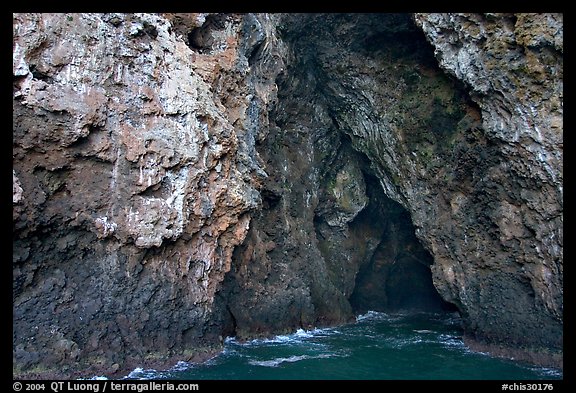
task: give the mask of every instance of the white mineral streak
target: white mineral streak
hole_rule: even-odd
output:
[[[22,200],[23,196],[22,197],[23,190],[20,184],[20,182],[14,170],[13,171],[13,204],[17,204],[18,203]]]

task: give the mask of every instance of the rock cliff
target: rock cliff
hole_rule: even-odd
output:
[[[123,373],[138,366],[166,367],[178,360],[202,360],[219,350],[226,334],[243,338],[280,333],[296,328],[342,323],[367,310],[458,310],[462,316],[466,339],[471,347],[560,367],[562,355],[562,245],[563,16],[552,14],[304,14],[15,14],[13,22],[13,359],[15,376],[61,376]]]
[[[202,357],[219,345],[219,333],[210,327],[212,305],[219,285],[230,266],[234,247],[242,243],[249,227],[250,213],[262,202],[257,186],[266,175],[254,149],[273,89],[263,77],[253,82],[255,71],[250,71],[249,56],[266,38],[266,32],[254,16],[198,15],[28,14],[14,16],[14,58],[13,161],[14,169],[13,228],[14,358],[15,372],[41,373],[55,367],[65,375],[74,369],[89,373],[98,370],[130,369],[139,364]]]
[[[517,357],[559,364],[562,345],[563,298],[563,22],[562,14],[515,14],[457,15],[434,14],[430,15],[416,15],[415,19],[435,47],[435,53],[443,69],[464,82],[471,97],[481,110],[483,135],[486,145],[473,160],[475,168],[469,172],[466,184],[447,198],[452,216],[452,241],[446,240],[447,247],[442,250],[442,244],[431,245],[435,259],[433,270],[436,286],[445,299],[456,302],[466,317],[466,331],[470,345],[497,353],[511,346],[523,349],[528,353],[513,351]],[[471,157],[464,152],[458,164],[465,166]],[[437,239],[442,237],[438,233],[433,235]]]

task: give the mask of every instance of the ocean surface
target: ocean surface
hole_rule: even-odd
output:
[[[462,341],[459,318],[451,314],[388,314],[371,311],[357,318],[356,323],[330,328],[316,329],[308,331],[301,330],[289,335],[281,335],[271,339],[260,339],[242,343],[227,337],[224,352],[203,364],[188,364],[183,362],[166,371],[136,369],[125,378],[132,379],[247,380],[291,379],[310,380],[323,379],[388,380],[504,380],[550,380],[563,378],[561,370],[530,366],[516,361],[496,358],[469,350]]]

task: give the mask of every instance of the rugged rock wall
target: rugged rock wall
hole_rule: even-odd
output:
[[[41,376],[122,372],[141,365],[168,365],[176,360],[201,359],[219,348],[222,336],[233,334],[243,338],[347,321],[366,309],[451,309],[450,302],[461,312],[470,345],[558,366],[562,344],[562,19],[561,15],[483,15],[387,14],[383,15],[19,14],[14,16],[13,74],[14,78],[13,216],[14,375]]]
[[[392,310],[403,288],[419,306],[434,298],[434,291],[426,290],[425,269],[431,264],[435,286],[445,300],[457,306],[463,318],[467,342],[474,347],[543,364],[561,365],[562,343],[562,18],[557,15],[416,15],[414,19],[435,47],[430,47],[408,15],[285,15],[280,22],[282,38],[289,48],[287,73],[279,86],[279,108],[271,117],[275,126],[260,153],[266,157],[267,172],[281,174],[269,187],[275,206],[259,214],[243,248],[239,268],[249,272],[235,293],[245,293],[246,288],[258,288],[250,299],[255,308],[275,310],[272,325],[287,326],[310,323],[310,317],[319,314],[334,322],[349,315],[349,302],[358,311],[366,308]],[[272,263],[260,265],[259,260],[284,261],[298,278],[311,277],[299,295],[273,290],[281,285],[267,278],[279,269]],[[252,323],[242,310],[243,300],[231,309],[236,324]],[[417,236],[433,258],[408,236],[415,232],[402,216],[412,221]],[[257,255],[260,242],[277,246]],[[427,308],[447,307],[432,300]],[[313,273],[306,273],[305,266],[313,266]],[[262,271],[261,279],[250,281]]]
[[[378,167],[355,145],[348,130],[339,120],[342,113],[377,113],[363,94],[375,84],[385,95],[394,90],[402,72],[413,72],[421,56],[418,46],[424,44],[429,62],[434,62],[431,49],[408,15],[284,15],[279,21],[280,37],[287,47],[286,70],[278,79],[278,104],[270,116],[271,124],[269,135],[257,148],[271,176],[264,181],[262,191],[264,208],[254,215],[247,239],[237,250],[231,272],[226,279],[221,295],[229,313],[228,331],[242,337],[291,329],[349,321],[355,313],[371,310],[391,311],[403,308],[440,310],[447,307],[438,296],[432,284],[430,269],[432,258],[415,237],[408,212],[386,195],[378,179]],[[390,40],[381,42],[386,54],[375,59],[368,57],[374,50],[370,36],[389,35]],[[403,49],[395,37],[396,31],[413,33],[416,38],[411,48]],[[430,117],[426,105],[419,114],[402,112],[402,116]],[[366,119],[351,120],[353,127],[363,127]],[[393,69],[405,59],[409,63],[400,70]],[[364,76],[365,85],[358,85],[358,75]],[[436,68],[434,76],[442,77],[442,73]],[[370,141],[372,147],[381,141]],[[410,43],[414,36],[410,36],[405,40]],[[379,74],[383,80],[373,80]]]
[[[131,368],[143,364],[201,357],[219,346],[218,332],[210,326],[214,294],[230,266],[233,249],[243,241],[249,227],[249,212],[261,204],[257,186],[264,175],[253,145],[265,128],[268,102],[275,96],[267,78],[250,69],[250,56],[266,39],[267,34],[257,17],[252,15],[48,14],[14,15],[13,73],[14,77],[13,132],[13,214],[14,374],[81,371],[85,374]]]
[[[562,14],[497,14],[475,15],[417,14],[415,19],[435,47],[435,53],[442,67],[465,83],[472,98],[481,109],[483,137],[488,145],[473,156],[464,152],[457,164],[461,167],[475,162],[459,189],[445,196],[451,211],[451,241],[447,236],[449,227],[425,237],[435,257],[434,274],[435,284],[445,299],[455,302],[466,316],[466,330],[470,344],[482,348],[477,342],[488,343],[488,349],[498,353],[502,346],[516,346],[528,351],[514,354],[535,361],[559,363],[562,345],[563,291],[563,20]]]

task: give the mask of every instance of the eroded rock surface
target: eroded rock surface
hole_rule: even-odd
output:
[[[246,338],[275,334],[298,328],[341,323],[366,310],[460,310],[470,345],[548,365],[561,365],[563,308],[562,251],[562,101],[562,15],[549,14],[304,14],[15,14],[13,25],[14,130],[13,145],[13,344],[14,376],[60,376],[122,373],[141,366],[168,367],[177,360],[201,359],[218,350],[226,334]]]
[[[418,14],[415,18],[433,44],[441,66],[464,82],[472,97],[481,109],[483,133],[488,147],[479,152],[477,167],[467,179],[467,186],[452,195],[449,202],[453,218],[453,236],[446,249],[436,245],[434,272],[435,284],[445,299],[462,304],[461,308],[467,315],[467,333],[472,340],[490,343],[492,347],[516,345],[526,350],[528,359],[539,361],[549,355],[557,365],[562,346],[563,292],[563,20],[562,14],[488,14],[424,15]],[[434,238],[441,239],[440,234],[433,234]]]
[[[209,328],[214,294],[230,266],[233,249],[243,241],[250,224],[249,212],[258,206],[261,198],[256,188],[264,173],[253,147],[274,91],[263,78],[253,84],[248,60],[251,53],[267,36],[254,15],[189,15],[183,20],[173,15],[131,14],[23,14],[14,16],[14,104],[13,191],[14,231],[14,373],[50,372],[64,375],[80,370],[85,374],[110,370],[113,364],[121,364],[121,371],[155,361],[165,364],[172,356],[179,360],[201,356],[219,346],[218,334]],[[190,32],[202,28],[212,39],[200,49],[188,47],[178,31]]]

